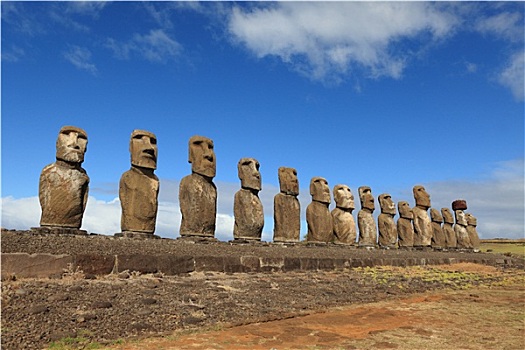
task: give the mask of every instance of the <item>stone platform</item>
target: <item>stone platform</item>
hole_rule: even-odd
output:
[[[2,280],[14,275],[19,278],[31,277],[44,278],[60,278],[65,271],[80,271],[88,275],[103,275],[122,272],[126,270],[144,273],[162,273],[166,275],[173,275],[197,271],[236,272],[274,272],[345,269],[370,266],[407,266],[452,264],[462,262],[468,262],[499,266],[523,266],[522,260],[500,255],[484,253],[405,250],[392,249],[388,250],[376,249],[370,250],[338,245],[314,246],[298,243],[294,245],[288,245],[259,242],[255,244],[235,244],[220,241],[201,243],[189,240],[172,239],[138,240],[100,235],[75,236],[71,235],[46,235],[28,231],[1,230]]]

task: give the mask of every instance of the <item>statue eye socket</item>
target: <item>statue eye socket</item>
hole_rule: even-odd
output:
[[[155,138],[151,138],[150,141],[151,144],[157,144],[157,140]]]

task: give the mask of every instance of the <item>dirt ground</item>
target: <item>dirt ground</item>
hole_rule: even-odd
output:
[[[524,349],[525,289],[525,272],[521,269],[503,269],[481,265],[463,263],[443,266],[354,268],[342,271],[270,273],[228,273],[198,272],[178,276],[144,275],[125,273],[89,279],[80,271],[65,271],[61,279],[25,279],[2,282],[2,349],[100,349],[104,348],[125,349],[367,349],[375,348],[426,349]]]

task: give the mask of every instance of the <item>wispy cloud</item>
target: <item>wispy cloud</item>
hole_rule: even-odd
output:
[[[182,52],[182,47],[177,41],[173,39],[162,29],[155,29],[146,34],[134,34],[132,39],[125,42],[119,42],[113,38],[109,38],[106,43],[106,47],[112,50],[115,56],[120,59],[130,59],[132,54],[136,54],[145,59],[151,62],[161,63],[165,63],[170,60],[175,59]]]
[[[340,78],[354,69],[366,69],[371,77],[387,76],[395,78],[400,77],[406,64],[407,53],[394,50],[393,44],[404,38],[416,39],[420,36],[425,41],[442,38],[448,34],[457,24],[458,20],[454,15],[441,11],[439,6],[433,6],[429,3],[365,2],[316,2],[292,3],[282,2],[269,7],[249,9],[234,7],[229,20],[229,30],[235,41],[243,45],[258,57],[276,56],[297,70],[316,80]]]
[[[63,53],[63,57],[72,64],[80,70],[84,70],[94,75],[98,74],[97,73],[97,69],[95,65],[91,61],[91,52],[89,49],[81,47],[75,45],[70,47],[67,51]]]
[[[512,41],[523,41],[523,13],[506,11],[501,13],[495,14],[488,16],[482,16],[478,18],[475,24],[475,30],[484,34],[495,35],[504,39]]]
[[[14,45],[9,48],[2,48],[1,58],[3,61],[10,62],[18,62],[21,58],[25,56],[25,50],[15,45]]]
[[[505,67],[501,70],[497,76],[496,80],[502,85],[510,89],[514,97],[518,101],[525,101],[525,52],[519,51],[511,56]]]

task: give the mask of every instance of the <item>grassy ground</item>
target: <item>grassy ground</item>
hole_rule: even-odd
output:
[[[480,248],[482,252],[489,252],[501,254],[511,255],[521,257],[525,257],[525,241],[521,241],[509,242],[507,241],[503,242],[499,242],[496,240],[489,240],[482,243]]]

